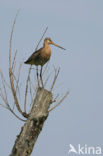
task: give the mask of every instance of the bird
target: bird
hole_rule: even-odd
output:
[[[33,53],[24,63],[26,64],[35,65],[37,68],[36,67],[37,71],[36,69],[37,73],[37,80],[39,80],[38,77],[38,68],[39,64],[41,67],[40,73],[40,77],[42,85],[43,88],[44,86],[43,87],[42,73],[42,69],[45,63],[46,64],[48,62],[51,56],[51,51],[50,44],[60,48],[64,50],[66,50],[66,49],[62,47],[57,44],[54,43],[51,39],[52,38],[46,37],[44,40],[43,47]]]

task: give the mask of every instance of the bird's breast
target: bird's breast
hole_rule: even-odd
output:
[[[42,66],[50,59],[51,53],[51,49],[45,49],[47,50],[43,49],[40,54],[40,63]]]
[[[41,57],[45,59],[49,59],[51,55],[51,50],[49,46],[48,48],[44,49],[43,50],[41,53]]]

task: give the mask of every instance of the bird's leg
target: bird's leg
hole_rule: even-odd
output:
[[[38,66],[36,66],[36,72],[38,84],[38,88],[39,87],[39,83],[38,72]]]
[[[41,67],[40,74],[41,84],[42,82],[42,87],[44,88],[42,77],[42,65]]]

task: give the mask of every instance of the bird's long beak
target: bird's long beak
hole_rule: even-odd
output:
[[[52,43],[51,44],[64,50],[66,50],[66,49],[56,44],[52,41]]]

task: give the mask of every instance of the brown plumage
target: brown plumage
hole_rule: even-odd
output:
[[[42,66],[41,67],[40,76],[42,81],[42,68],[45,63],[48,63],[46,62],[50,59],[51,53],[51,49],[49,45],[51,44],[60,48],[64,50],[66,50],[64,48],[56,44],[49,38],[45,38],[44,42],[43,47],[36,51],[29,57],[27,61],[24,62],[24,63],[32,65],[36,65],[37,67],[37,80],[38,78],[38,65]],[[43,80],[42,82],[42,87],[43,85]]]
[[[43,47],[38,50],[31,55],[25,63],[28,64],[34,65],[38,66],[39,65],[43,66],[50,58],[51,54],[51,49],[49,45],[51,44],[65,50],[65,49],[60,46],[56,44],[52,41],[51,40],[50,38],[46,38],[44,41]]]

